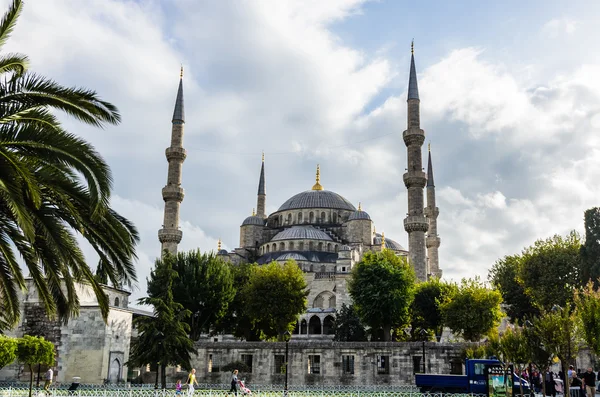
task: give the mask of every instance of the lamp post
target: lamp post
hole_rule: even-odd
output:
[[[425,343],[426,337],[428,334],[428,332],[424,329],[422,328],[419,333],[422,339],[422,353],[423,369],[423,373],[426,373],[426,368],[425,359],[426,361],[425,352]]]
[[[289,341],[291,338],[291,333],[287,330],[284,334],[286,344],[285,357],[285,378],[284,393],[284,397],[288,397],[288,367],[289,369],[288,362],[289,345]]]

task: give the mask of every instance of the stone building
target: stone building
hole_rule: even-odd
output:
[[[112,383],[125,380],[127,375],[126,361],[128,361],[132,327],[132,311],[128,308],[130,292],[106,286],[102,287],[109,299],[110,307],[107,322],[103,320],[94,292],[90,286],[80,283],[76,285],[78,297],[80,301],[80,312],[78,316],[70,319],[67,324],[49,319],[38,295],[33,280],[27,279],[27,293],[21,296],[21,321],[13,331],[5,332],[9,336],[19,337],[26,335],[42,336],[54,344],[57,350],[55,370],[55,381],[60,382],[70,382],[73,377],[80,377],[82,383],[102,383],[105,379]],[[29,380],[29,369],[25,366],[14,363],[0,370],[0,380]],[[46,368],[40,368],[41,374],[45,372]]]
[[[257,212],[241,221],[239,247],[229,252],[219,247],[218,255],[234,263],[253,262],[264,264],[273,261],[284,262],[293,258],[303,271],[310,290],[308,311],[298,321],[298,337],[312,339],[329,338],[335,314],[343,304],[350,302],[346,281],[354,265],[369,251],[391,250],[397,255],[407,257],[419,280],[423,281],[432,276],[441,277],[438,250],[441,241],[437,233],[437,219],[439,212],[435,202],[435,189],[430,151],[427,174],[423,169],[421,149],[426,135],[420,127],[420,104],[414,55],[412,49],[407,103],[408,109],[407,130],[402,134],[407,150],[407,172],[403,175],[408,194],[408,212],[404,224],[409,243],[408,250],[395,241],[377,232],[373,221],[368,213],[338,193],[326,190],[321,183],[321,173],[318,164],[314,186],[289,198],[274,213],[266,214],[266,182],[264,153],[261,164],[256,205]],[[186,154],[182,146],[184,117],[183,80],[180,79],[173,118],[171,145],[167,150],[168,170],[168,181],[162,193],[165,203],[164,224],[158,235],[163,248],[175,253],[182,236],[179,226],[179,206],[183,198],[181,166]],[[427,207],[424,206],[424,190],[427,185]]]

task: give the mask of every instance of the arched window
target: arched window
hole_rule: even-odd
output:
[[[321,325],[321,321],[319,317],[315,316],[314,316],[310,318],[309,323],[309,334],[321,334],[322,332]]]
[[[299,212],[298,215],[298,222],[300,225],[303,221],[303,216],[302,212]]]
[[[295,327],[293,333],[294,334],[299,334],[300,329],[299,328],[299,322],[297,321],[295,325]]]
[[[293,242],[289,242],[289,250],[294,250],[295,246],[294,242],[292,241]]]
[[[303,334],[307,334],[307,322],[304,318],[301,322],[300,329],[300,333]]]
[[[333,222],[334,224],[337,223],[337,215],[338,214],[334,213],[333,214],[332,224]]]
[[[323,323],[323,334],[330,335],[330,334],[334,334],[334,319],[333,317],[328,315],[324,320]]]
[[[284,251],[285,249],[285,243],[281,242],[279,248],[280,251]]]
[[[269,245],[266,245],[265,248],[266,253],[269,253],[270,252]]]
[[[292,214],[290,214],[292,213],[288,214],[287,220],[287,224],[290,225],[292,224]]]
[[[327,247],[327,251],[330,252],[332,252],[332,244],[330,243],[328,243]]]
[[[326,271],[326,265],[321,265],[320,271],[323,273],[327,272]]]
[[[309,223],[312,224],[314,223],[314,213],[311,211],[309,214]]]
[[[336,297],[337,296],[333,295],[331,296],[330,296],[328,304],[329,308],[336,308]]]
[[[304,242],[300,241],[302,242],[299,242],[299,249],[300,251],[304,250]]]
[[[274,244],[276,243],[272,244],[272,251],[275,252],[276,252],[277,248],[276,244]]]
[[[313,308],[324,308],[324,300],[322,296],[320,295],[316,297],[313,303]]]
[[[309,251],[313,251],[314,249],[314,244],[311,240],[309,243]]]
[[[115,297],[114,302],[114,306],[119,307],[119,298],[117,297]]]
[[[335,245],[335,252],[338,253],[339,251],[339,245]]]
[[[283,226],[283,215],[279,215],[279,225],[282,226]]]
[[[326,214],[327,213],[323,212],[321,214],[321,223],[326,223]]]
[[[320,242],[318,244],[318,251],[323,251],[323,244],[324,243]]]

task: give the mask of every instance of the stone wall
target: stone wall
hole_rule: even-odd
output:
[[[296,341],[292,340],[289,344],[289,376],[288,381],[290,385],[324,384],[347,385],[375,385],[379,384],[402,385],[414,383],[414,372],[421,372],[422,364],[423,346],[421,342],[400,343],[387,342],[352,343],[316,341]],[[192,363],[197,372],[198,381],[208,383],[229,383],[231,373],[218,371],[221,367],[234,362],[244,362],[252,367],[252,371],[239,375],[250,383],[259,384],[283,384],[286,343],[281,342],[197,342],[198,355],[194,357]],[[450,374],[458,368],[462,371],[460,359],[464,344],[451,344],[425,343],[425,359],[427,372]]]

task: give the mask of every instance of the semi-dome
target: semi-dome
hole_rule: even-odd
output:
[[[290,253],[285,253],[276,258],[278,259],[276,260],[290,260],[290,259],[298,261],[300,260],[303,261],[307,261],[308,259],[303,255],[298,253],[292,252]]]
[[[331,237],[326,233],[311,226],[294,226],[280,232],[273,237],[271,241],[287,240],[294,239],[305,239],[320,240],[333,241]]]
[[[334,192],[325,190],[309,190],[296,194],[280,206],[279,211],[298,209],[320,208],[337,209],[352,211],[356,211],[356,208],[346,199],[340,195]]]
[[[371,220],[371,219],[368,213],[364,211],[360,210],[358,210],[354,212],[349,216],[348,221],[355,220]]]
[[[265,224],[265,220],[257,216],[253,215],[248,217],[243,221],[242,226],[245,225],[257,225],[264,226]]]
[[[220,255],[228,255],[228,254],[227,250],[223,249],[219,250],[217,254]]]
[[[392,250],[399,251],[406,251],[405,248],[395,241],[386,237],[385,238],[385,247]],[[373,239],[373,245],[381,245],[382,239],[382,238],[381,234],[377,233],[376,232],[376,236]]]

